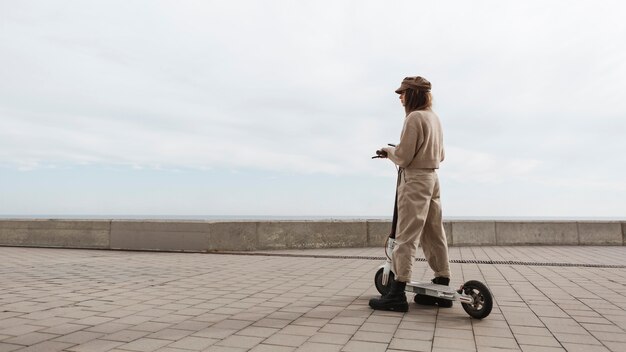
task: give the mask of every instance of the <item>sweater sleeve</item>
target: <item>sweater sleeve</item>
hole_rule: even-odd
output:
[[[415,156],[418,136],[418,125],[413,117],[407,116],[405,120],[401,135],[399,144],[395,147],[387,147],[383,148],[388,154],[388,158],[393,162],[400,167],[406,167],[411,163]]]

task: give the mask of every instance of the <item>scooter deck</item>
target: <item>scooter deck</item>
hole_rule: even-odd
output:
[[[457,293],[455,290],[448,286],[436,284],[429,282],[411,282],[407,283],[405,291],[410,292],[421,295],[426,295],[444,299],[455,300]]]

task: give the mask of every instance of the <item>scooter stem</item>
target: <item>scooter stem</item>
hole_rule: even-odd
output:
[[[383,268],[382,283],[383,285],[387,285],[391,270],[391,259],[393,254],[393,250],[395,245],[395,239],[391,238],[389,238],[387,242],[386,252],[387,254],[387,258],[385,263],[384,264]]]

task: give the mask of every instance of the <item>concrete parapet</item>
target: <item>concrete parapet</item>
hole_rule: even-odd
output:
[[[367,222],[363,221],[305,221],[277,222],[258,222],[258,243],[259,249],[314,248],[351,247],[362,247],[367,246]]]
[[[111,234],[110,249],[117,249],[140,250],[166,250],[181,251],[202,252],[207,250],[209,242],[208,223],[204,222],[155,221],[111,221]]]
[[[259,236],[258,228],[260,223],[254,222],[216,222],[214,223],[209,223],[208,230],[208,245],[207,250],[212,251],[224,250],[241,251],[260,249]]]
[[[466,221],[468,222],[459,221],[450,223],[452,228],[451,232],[453,236],[453,245],[497,245],[496,229],[495,222],[479,221]]]
[[[574,245],[578,244],[578,232],[577,223],[573,221],[571,222],[506,222],[503,221],[495,223],[496,227],[496,244],[501,245],[523,245],[530,244],[553,245]]]
[[[237,251],[265,249],[294,249],[348,247],[382,247],[391,229],[391,222],[382,220],[342,221],[337,220],[319,221],[219,221],[93,220],[0,220],[0,245],[13,246],[82,248],[201,252],[226,250]],[[626,222],[609,221],[464,221],[444,221],[449,246],[489,245],[626,245]]]
[[[0,220],[0,245],[17,246],[32,246],[53,247],[76,248],[91,248],[104,249],[109,248],[110,221],[88,220],[38,220]]]
[[[391,231],[391,222],[379,220],[380,221],[373,221],[369,220],[371,221],[367,221],[367,246],[370,247],[384,246],[385,242],[389,235]]]
[[[582,245],[623,245],[623,229],[622,231],[623,224],[619,222],[578,222],[578,229],[579,239],[578,243]]]

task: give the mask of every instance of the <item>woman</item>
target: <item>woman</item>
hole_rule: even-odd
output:
[[[432,283],[448,285],[450,276],[446,235],[443,228],[439,183],[436,170],[444,159],[442,128],[438,117],[432,110],[431,82],[422,77],[406,77],[396,91],[400,96],[400,100],[405,109],[406,114],[399,144],[395,147],[382,148],[382,156],[388,158],[401,168],[397,188],[397,201],[398,219],[392,259],[392,269],[395,275],[389,293],[379,298],[370,299],[369,306],[378,310],[409,311],[404,288],[410,280],[418,241],[431,268],[436,273]],[[425,304],[436,304],[449,307],[451,302],[419,295],[415,302]]]

